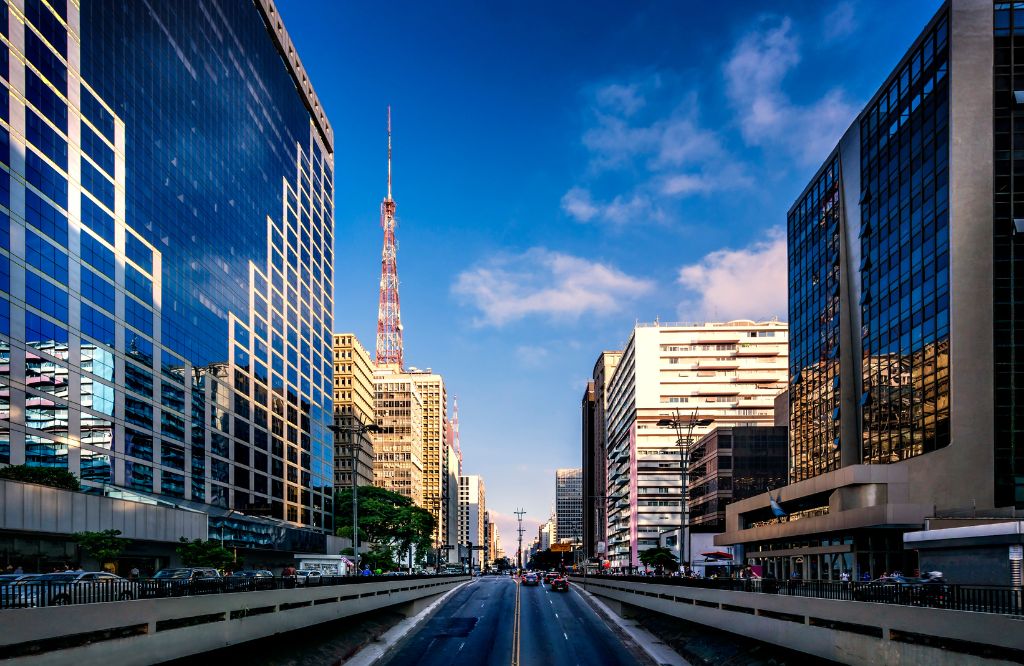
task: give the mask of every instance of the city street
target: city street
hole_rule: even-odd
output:
[[[448,666],[454,662],[505,666],[518,663],[526,666],[556,663],[565,666],[594,664],[623,665],[649,663],[645,655],[634,646],[626,646],[574,588],[567,593],[551,592],[549,586],[521,587],[517,606],[517,583],[509,577],[482,577],[458,590],[418,629],[411,634],[384,663],[395,666],[413,664]],[[518,662],[514,658],[518,606]]]

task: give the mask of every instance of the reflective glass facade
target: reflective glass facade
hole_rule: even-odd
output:
[[[0,76],[9,93],[0,103],[0,418],[0,462],[67,468],[80,477],[87,491],[102,492],[108,486],[271,516],[301,525],[330,529],[333,458],[330,423],[333,232],[333,149],[280,51],[281,27],[272,32],[264,21],[265,2],[171,3],[94,1],[26,0],[0,4]]]

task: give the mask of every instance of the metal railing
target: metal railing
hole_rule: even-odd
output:
[[[1023,593],[1022,588],[941,583],[847,582],[723,578],[711,579],[659,576],[627,576],[595,575],[586,578],[598,581],[613,581],[686,587],[705,589],[781,595],[850,601],[870,602],[988,613],[1024,617]]]
[[[4,610],[147,599],[184,597],[201,595],[336,586],[394,581],[453,578],[465,574],[378,576],[327,576],[305,581],[291,577],[230,577],[195,579],[150,579],[134,581],[125,579],[105,581],[81,581],[75,582],[48,580],[37,581],[25,580],[0,586],[0,610]]]

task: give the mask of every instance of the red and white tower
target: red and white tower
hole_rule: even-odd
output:
[[[376,350],[376,361],[377,365],[395,364],[400,370],[404,369],[403,338],[403,328],[401,322],[399,296],[399,283],[397,269],[397,248],[395,236],[396,221],[395,214],[396,205],[392,197],[391,152],[391,125],[390,106],[388,106],[387,116],[388,150],[388,178],[387,195],[381,204],[381,223],[384,233],[382,253],[381,273]]]

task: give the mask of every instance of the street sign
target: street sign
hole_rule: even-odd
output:
[[[477,551],[482,551],[486,549],[486,547],[484,546],[472,546],[471,549]]]
[[[550,548],[551,552],[572,552],[572,544],[568,543],[557,543],[553,544],[552,543]]]

